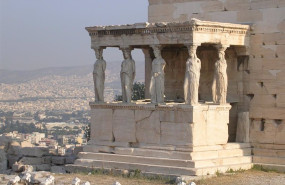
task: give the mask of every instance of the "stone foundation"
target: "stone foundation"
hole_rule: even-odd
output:
[[[180,148],[168,147],[155,147],[141,146],[140,148],[117,146],[113,146],[111,150],[102,145],[93,146],[88,145],[84,148],[84,152],[81,152],[73,165],[66,165],[66,170],[69,172],[87,171],[92,171],[95,169],[101,169],[110,170],[115,169],[124,172],[124,170],[138,170],[145,175],[160,175],[173,177],[182,176],[192,176],[209,175],[214,174],[218,171],[222,173],[230,170],[249,169],[252,167],[252,160],[250,144],[240,143],[230,143],[223,145],[218,145],[194,147],[191,149],[194,151],[187,151]]]
[[[161,105],[155,105],[141,102],[137,104],[124,104],[118,103],[98,104],[90,103],[91,109],[91,139],[80,154],[74,164],[66,166],[67,171],[72,172],[80,171],[83,169],[91,171],[95,168],[102,169],[139,170],[144,174],[155,174],[173,176],[191,176],[213,174],[217,171],[224,172],[230,169],[236,170],[241,169],[248,169],[252,167],[251,146],[247,143],[228,143],[228,129],[230,105],[201,104],[196,106],[189,106],[177,103]]]
[[[196,106],[188,106],[184,104],[169,104],[156,106],[152,104],[145,104],[141,103],[128,105],[130,104],[111,103],[107,104],[97,104],[91,103],[91,139],[87,145],[97,145],[101,143],[105,143],[106,147],[119,146],[132,146],[139,147],[144,146],[173,147],[184,148],[190,150],[195,146],[208,146],[213,145],[226,144],[228,140],[228,129],[230,105],[201,104]]]

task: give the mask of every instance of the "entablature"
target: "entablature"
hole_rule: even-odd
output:
[[[104,26],[86,27],[87,32],[88,31],[91,38],[92,47],[115,47],[128,46],[141,47],[158,44],[162,45],[183,44],[192,44],[199,45],[203,43],[216,44],[240,46],[249,46],[249,32],[250,26],[248,25],[202,21],[195,19],[190,20],[192,21],[182,22],[141,23],[127,25],[109,26]]]

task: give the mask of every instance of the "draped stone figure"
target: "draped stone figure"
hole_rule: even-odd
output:
[[[161,55],[161,47],[156,45],[154,46],[152,46],[154,52],[155,58],[152,63],[152,70],[151,74],[152,74],[150,86],[150,90],[151,100],[152,103],[164,103],[164,78],[165,74],[164,73],[164,69],[166,64],[164,60]]]
[[[196,52],[197,46],[191,45],[189,46],[187,46],[189,54],[189,58],[187,59],[186,66],[184,84],[184,92],[185,104],[195,105],[198,104],[198,95],[199,83],[200,77],[201,63],[200,59],[197,57]]]
[[[218,55],[219,59],[218,60],[215,64],[215,70],[213,83],[212,90],[213,99],[214,103],[222,104],[226,104],[227,88],[228,84],[227,69],[227,63],[225,57],[225,53],[226,47],[219,46],[218,49]]]
[[[94,83],[95,97],[95,102],[104,102],[104,86],[105,78],[106,62],[103,58],[103,48],[99,47],[101,48],[95,48],[95,54],[97,59],[94,65],[93,76]]]
[[[124,48],[123,47],[122,52],[123,50],[124,60],[121,65],[121,72],[120,72],[122,91],[122,101],[126,103],[130,103],[131,101],[133,87],[133,83],[135,78],[135,61],[132,59],[131,54],[131,49],[129,48]]]

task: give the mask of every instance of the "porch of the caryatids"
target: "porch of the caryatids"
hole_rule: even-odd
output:
[[[225,52],[228,46],[224,45],[216,45],[216,47],[218,51],[218,59],[215,64],[215,69],[213,82],[212,89],[212,94],[214,103],[221,104],[226,104],[227,92],[228,83],[227,68],[227,63],[225,57]]]
[[[157,104],[161,104],[164,103],[164,89],[165,91],[164,82],[165,77],[164,70],[166,63],[161,54],[162,46],[160,45],[152,45],[153,50],[155,57],[155,58],[152,63],[152,70],[151,74],[152,74],[150,86],[151,103]]]
[[[131,52],[132,50],[132,48],[128,46],[127,47],[123,47],[119,48],[121,49],[123,53],[124,59],[121,65],[121,70],[120,75],[121,79],[122,95],[122,99],[123,103],[131,103],[132,93],[133,89],[133,85],[136,73],[135,68],[135,62],[132,58]]]
[[[187,45],[187,47],[189,55],[189,58],[187,59],[186,66],[184,82],[184,94],[185,104],[192,105],[197,105],[198,103],[198,98],[199,82],[200,78],[201,62],[196,53],[198,45],[190,44]]]
[[[94,87],[95,95],[95,101],[96,103],[100,103],[104,102],[104,86],[105,78],[106,62],[103,58],[103,51],[104,47],[95,47],[93,48],[95,52],[96,58],[97,59],[94,65],[93,74]]]

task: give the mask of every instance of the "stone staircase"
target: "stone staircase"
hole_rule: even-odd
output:
[[[285,172],[285,147],[284,145],[272,144],[265,144],[253,143],[253,155],[254,153],[253,159],[253,163],[258,165],[262,165],[264,169],[265,168],[269,170],[276,170],[281,172]]]
[[[79,169],[85,168],[90,170],[95,169],[116,169],[121,171],[130,169],[135,170],[139,170],[143,173],[148,174],[152,174],[172,176],[193,176],[214,174],[218,171],[221,172],[225,172],[230,169],[236,170],[243,169],[247,169],[251,168],[252,164],[251,148],[249,144],[242,144],[235,143],[231,144],[228,144],[222,147],[210,147],[198,148],[197,151],[188,152],[176,151],[164,151],[151,149],[137,148],[131,148],[115,147],[113,154],[109,153],[96,153],[87,151],[79,153],[78,158],[74,164],[65,166],[68,172],[73,172]]]

